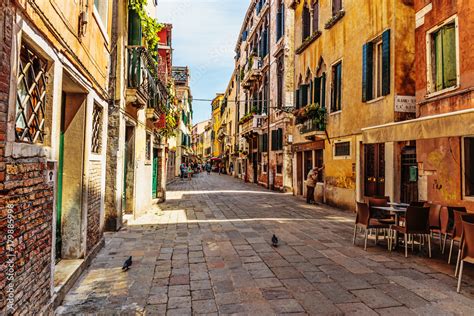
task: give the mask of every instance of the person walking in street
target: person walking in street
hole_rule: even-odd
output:
[[[186,164],[183,162],[180,166],[180,175],[181,181],[183,181],[185,177],[187,169]]]
[[[212,167],[211,166],[210,162],[207,162],[205,168],[208,175],[210,175]]]
[[[192,180],[193,170],[191,162],[190,164],[189,162],[187,170],[188,180],[190,181]]]
[[[310,204],[317,204],[314,197],[315,188],[319,177],[319,173],[324,169],[324,164],[321,168],[316,167],[310,170],[308,174],[306,182],[307,192],[307,203]]]

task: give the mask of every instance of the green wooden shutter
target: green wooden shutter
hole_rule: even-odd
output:
[[[295,105],[296,109],[299,109],[300,107],[300,91],[298,88],[295,92]]]
[[[435,82],[435,87],[436,91],[442,90],[443,88],[443,55],[442,30],[441,30],[434,34],[433,35],[433,46],[435,54],[435,72],[434,76]]]
[[[390,94],[390,79],[391,75],[390,68],[390,29],[387,29],[382,35],[382,95],[386,95]]]
[[[264,152],[268,152],[268,134],[264,134],[263,137],[263,150]]]
[[[272,130],[271,135],[271,150],[277,150],[277,132],[276,130]]]
[[[301,92],[300,92],[302,96],[301,105],[301,107],[304,107],[308,105],[308,85],[306,84],[301,86]]]
[[[325,108],[326,106],[326,73],[323,73],[321,80],[321,107]]]
[[[263,139],[264,135],[262,134],[261,136],[260,134],[258,138],[259,152],[264,152],[264,143]]]
[[[283,148],[283,131],[280,127],[277,131],[278,150],[282,150]]]
[[[314,100],[313,99],[314,96],[313,91],[314,87],[314,83],[312,80],[309,85],[309,104],[312,104]]]
[[[133,45],[140,46],[142,42],[142,33],[141,20],[138,14],[135,10],[129,8],[128,12],[129,16],[128,37],[128,43],[129,45]]]
[[[362,101],[365,102],[373,99],[373,44],[374,43],[370,42],[363,45],[362,68]]]
[[[342,63],[339,63],[336,68],[336,86],[337,84],[336,93],[336,110],[341,110],[342,108],[342,100],[341,102],[342,96]]]
[[[316,103],[322,106],[321,103],[321,89],[322,77],[315,77],[314,82],[314,103]]]
[[[455,27],[454,23],[449,25],[446,25],[443,29],[442,37],[443,47],[443,88],[446,88],[457,85],[456,57],[456,50]]]

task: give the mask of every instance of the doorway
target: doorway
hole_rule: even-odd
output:
[[[158,198],[158,167],[159,151],[157,148],[153,148],[153,157],[152,176],[152,197],[153,199]]]
[[[365,174],[364,181],[365,196],[371,197],[376,196],[385,196],[385,144],[368,144],[364,146],[364,176]]]
[[[411,147],[403,147],[401,155],[401,191],[400,198],[402,203],[408,203],[418,200],[418,172],[416,152],[416,147],[409,146]]]
[[[56,202],[57,219],[56,234],[56,261],[63,259],[78,259],[84,256],[83,247],[84,240],[82,235],[83,223],[83,180],[85,160],[84,156],[87,96],[84,89],[65,73],[63,79],[59,144],[59,155],[58,162]]]
[[[124,165],[124,169],[123,202],[123,212],[126,214],[133,214],[134,210],[134,200],[135,158],[135,126],[127,122],[126,127],[125,142]]]
[[[252,154],[253,170],[253,183],[257,184],[258,182],[258,154],[259,153],[255,152]]]
[[[303,195],[303,185],[304,181],[303,168],[303,152],[297,152],[297,195]]]

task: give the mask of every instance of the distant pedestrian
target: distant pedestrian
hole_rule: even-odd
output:
[[[230,162],[230,164],[229,171],[232,176],[234,168],[233,162]]]
[[[307,176],[306,184],[307,190],[307,203],[310,204],[316,204],[314,197],[314,193],[316,185],[317,182],[319,177],[319,173],[324,169],[324,165],[320,168],[316,167],[311,170],[310,171]]]
[[[212,167],[211,166],[210,162],[207,162],[205,168],[208,175],[210,175]]]
[[[187,171],[187,167],[185,163],[183,162],[180,166],[180,177],[182,181],[183,181],[186,175]]]
[[[191,181],[193,173],[192,164],[190,163],[189,162],[187,170],[188,180]]]

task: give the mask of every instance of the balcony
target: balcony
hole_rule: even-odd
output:
[[[249,118],[241,120],[241,133],[243,137],[251,137],[256,134],[259,134],[264,126],[264,121],[265,117],[261,115],[250,114],[252,115],[250,116],[246,116]]]
[[[298,126],[300,134],[304,134],[306,138],[312,138],[319,135],[325,135],[326,126],[327,118],[327,114],[326,109],[321,107],[317,104],[312,104],[300,109],[295,111],[294,114],[296,118],[296,122]]]
[[[127,102],[140,109],[147,107],[147,118],[157,119],[159,116],[160,110],[166,103],[167,95],[167,91],[165,86],[159,79],[158,65],[157,62],[144,47],[140,46],[127,46],[128,54],[127,85],[126,98]]]
[[[250,87],[253,82],[259,79],[262,75],[262,63],[263,65],[261,58],[253,56],[251,56],[248,61],[245,67],[245,73],[242,81],[242,85],[245,89],[246,88]]]

